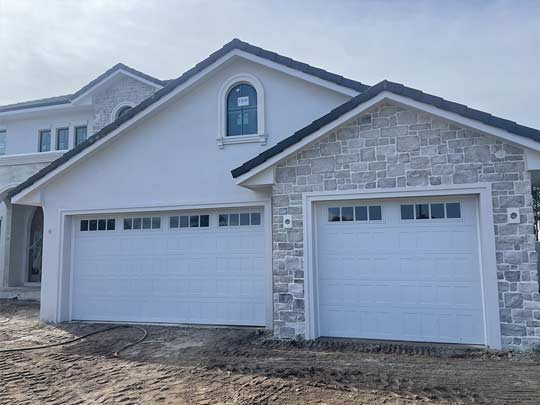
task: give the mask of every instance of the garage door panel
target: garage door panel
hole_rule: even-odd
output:
[[[462,218],[447,220],[442,219],[406,221],[400,217],[400,200],[388,200],[374,203],[382,207],[383,217],[381,221],[366,221],[328,222],[327,207],[337,207],[339,203],[323,204],[318,208],[317,275],[318,322],[319,334],[323,336],[352,337],[469,343],[484,343],[483,308],[478,253],[478,239],[476,225],[476,205],[474,199],[460,201]],[[356,205],[347,201],[343,206]]]
[[[123,219],[116,220],[117,225],[114,231],[91,232],[77,231],[75,236],[72,299],[72,319],[88,320],[217,324],[242,325],[265,325],[266,309],[264,229],[262,225],[222,228],[217,226],[217,214],[207,214],[214,218],[206,228],[169,228],[168,215],[162,216],[160,229],[122,229]]]

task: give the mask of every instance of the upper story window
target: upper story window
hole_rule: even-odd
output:
[[[42,130],[40,131],[39,132],[39,151],[42,152],[46,152],[51,151],[51,130]]]
[[[265,100],[264,87],[257,77],[248,73],[241,73],[233,76],[227,79],[222,85],[218,94],[218,127],[217,144],[219,148],[223,148],[227,145],[243,143],[259,143],[264,146],[267,141],[267,135],[265,129]]]
[[[58,128],[56,131],[56,149],[59,150],[67,150],[69,147],[69,128]]]
[[[5,155],[6,151],[7,135],[7,131],[5,130],[0,130],[0,155]]]
[[[75,127],[75,145],[78,145],[83,142],[87,139],[87,126],[78,126],[80,127]]]
[[[243,83],[232,88],[229,93],[227,99],[227,136],[250,135],[257,134],[257,92],[251,85]]]
[[[115,119],[117,119],[124,115],[132,109],[132,107],[128,105],[121,107],[116,113],[116,115]]]

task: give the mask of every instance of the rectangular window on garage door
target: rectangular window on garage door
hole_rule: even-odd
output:
[[[114,231],[116,227],[116,223],[115,219],[84,219],[80,221],[80,225],[79,229],[81,232],[102,231]]]
[[[139,230],[159,230],[161,227],[161,217],[157,216],[135,216],[131,217],[123,218],[123,229],[128,231]]]
[[[352,205],[348,206],[343,206],[339,207],[337,206],[328,208],[328,222],[373,222],[382,221],[383,217],[381,205]]]
[[[430,203],[401,204],[400,208],[402,220],[415,220],[419,221],[428,220],[452,220],[461,219],[462,214],[461,212],[461,202],[436,202]]]
[[[210,215],[206,214],[200,215],[181,215],[169,216],[169,228],[174,229],[197,228],[208,228],[210,224]]]
[[[246,210],[245,212],[229,213],[220,213],[218,216],[218,221],[219,227],[236,227],[253,226],[257,226],[261,225],[261,213],[257,212],[251,212]]]

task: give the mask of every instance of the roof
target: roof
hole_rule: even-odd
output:
[[[99,140],[105,137],[126,122],[130,120],[200,72],[233,50],[240,50],[296,70],[360,92],[369,89],[368,85],[344,77],[309,65],[247,43],[235,38],[220,49],[213,53],[177,78],[166,82],[166,85],[110,124],[106,126],[83,142],[67,152],[62,156],[45,167],[14,188],[7,196],[12,197],[33,184],[86,149]]]
[[[373,86],[364,92],[332,110],[325,115],[264,151],[231,171],[233,177],[237,178],[265,162],[328,124],[384,91],[390,92],[419,102],[424,103],[455,114],[478,121],[487,125],[497,128],[540,142],[540,130],[524,126],[512,121],[494,116],[488,113],[473,109],[465,105],[449,101],[444,99],[401,84],[385,80]]]
[[[168,81],[160,80],[121,63],[118,63],[90,82],[74,93],[60,96],[35,100],[0,106],[0,113],[5,112],[31,108],[43,107],[64,104],[68,104],[107,77],[118,70],[123,70],[133,75],[161,86],[165,86]]]

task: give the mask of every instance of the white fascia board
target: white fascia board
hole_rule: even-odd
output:
[[[282,160],[308,146],[320,137],[325,135],[339,126],[371,108],[375,105],[385,100],[389,100],[414,109],[429,113],[457,124],[466,127],[503,139],[513,144],[540,152],[540,143],[525,137],[513,134],[509,132],[441,109],[386,91],[384,91],[373,98],[359,105],[354,109],[343,115],[329,124],[324,126],[310,135],[276,155],[244,175],[239,176],[236,180],[236,184],[243,186],[245,182],[267,168],[276,164]]]
[[[67,103],[63,103],[50,105],[46,106],[36,107],[30,107],[26,108],[22,107],[20,109],[8,111],[0,112],[0,118],[4,118],[5,120],[25,118],[25,116],[29,115],[33,115],[33,116],[49,114],[52,112],[65,110],[68,111],[81,111],[90,109],[93,106],[89,105],[83,105],[75,106],[69,102]]]
[[[275,182],[275,171],[274,167],[269,167],[266,169],[242,183],[242,186],[247,188],[254,189],[258,189],[273,185]]]
[[[189,89],[198,82],[205,76],[219,67],[224,60],[220,59],[218,61],[204,69],[184,83],[141,112],[101,139],[82,151],[77,155],[40,179],[33,184],[12,197],[12,203],[23,203],[24,197],[39,187],[47,183],[53,178],[93,152],[94,151],[115,138],[126,130],[133,127],[179,94]]]
[[[320,78],[285,66],[275,62],[269,61],[269,60],[241,50],[234,50],[229,53],[233,56],[239,56],[243,58],[289,75],[337,92],[353,97],[359,94],[359,92],[355,90]]]

